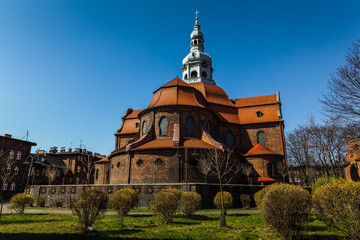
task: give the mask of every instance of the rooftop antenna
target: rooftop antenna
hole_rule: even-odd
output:
[[[82,149],[82,140],[80,140],[80,149]]]
[[[21,138],[21,140],[26,139],[27,142],[28,140],[29,131],[27,129],[27,131],[26,135]]]

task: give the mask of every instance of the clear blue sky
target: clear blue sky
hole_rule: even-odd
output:
[[[326,89],[327,79],[345,60],[344,55],[353,42],[360,37],[360,1],[301,0],[297,1],[270,1],[266,0],[218,1],[131,1],[29,0],[0,0],[0,134],[8,133],[19,139],[29,130],[29,140],[36,142],[39,148],[47,150],[52,146],[79,147],[81,139],[87,149],[107,155],[114,149],[114,134],[121,124],[121,117],[127,108],[147,108],[153,93],[157,88],[181,74],[182,60],[189,51],[189,41],[194,22],[194,13],[197,8],[200,12],[199,19],[205,38],[205,51],[212,56],[215,80],[228,94],[230,98],[237,98],[273,94],[280,90],[286,131],[290,131],[298,124],[304,122],[311,114],[321,120],[321,105],[318,100]]]

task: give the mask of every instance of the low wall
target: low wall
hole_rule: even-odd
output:
[[[202,196],[203,208],[214,208],[213,201],[216,194],[219,190],[219,184],[193,183],[170,183],[166,184],[162,183],[163,184],[117,184],[85,185],[38,185],[32,186],[30,192],[34,198],[34,205],[37,206],[40,198],[44,198],[47,206],[54,206],[56,201],[61,201],[64,208],[66,206],[73,200],[78,198],[84,189],[91,187],[101,188],[107,193],[109,197],[118,190],[124,188],[132,188],[139,194],[139,202],[137,207],[150,207],[151,201],[156,193],[163,189],[170,188],[176,188],[185,191],[191,191],[199,193]],[[252,198],[252,205],[254,205],[253,197],[256,192],[266,186],[260,185],[230,184],[224,186],[224,190],[232,193],[234,200],[234,207],[241,207],[240,194],[249,194]]]

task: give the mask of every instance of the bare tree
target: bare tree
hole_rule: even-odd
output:
[[[252,182],[250,176],[253,172],[253,168],[252,165],[248,164],[243,164],[242,167],[242,173],[247,176],[248,181],[249,185],[252,185]]]
[[[91,182],[94,170],[94,157],[93,155],[88,153],[84,153],[82,156],[81,160],[83,167],[83,171],[85,172],[86,176],[86,184],[90,184]]]
[[[220,187],[221,197],[221,204],[220,227],[226,227],[226,222],[224,206],[223,191],[223,186],[230,182],[234,176],[241,171],[242,167],[241,161],[232,156],[232,151],[228,150],[220,150],[215,148],[213,149],[204,149],[201,153],[199,164],[203,166],[203,168],[208,170],[209,175],[214,175],[217,179]]]
[[[56,179],[57,175],[58,172],[60,168],[50,165],[47,165],[46,168],[45,175],[46,175],[48,179],[48,183],[50,186],[55,179]],[[35,174],[34,172],[33,174]]]
[[[330,116],[336,115],[338,117],[344,119],[360,120],[360,40],[357,40],[349,50],[346,55],[346,61],[345,65],[339,67],[335,73],[333,74],[328,82],[328,93],[324,94],[323,99],[319,100],[324,104],[324,109],[327,115]]]
[[[210,170],[210,165],[205,162],[207,161],[199,161],[198,166],[199,171],[203,174],[204,174],[205,179],[205,183],[207,183],[207,175],[209,175],[211,168]]]
[[[284,184],[286,182],[286,178],[288,175],[289,169],[288,165],[283,162],[278,162],[276,166],[277,172],[282,176]]]
[[[344,177],[344,161],[347,151],[347,141],[348,137],[353,137],[357,135],[359,131],[359,124],[355,124],[343,125],[343,123],[336,120],[330,120],[322,124],[318,124],[311,118],[308,123],[298,127],[291,132],[287,134],[287,150],[289,163],[293,166],[291,172],[297,174],[301,184],[310,186],[320,175],[326,174],[329,176]]]
[[[2,182],[0,194],[0,199],[1,203],[0,210],[0,221],[1,223],[1,218],[3,206],[3,200],[4,190],[4,186],[7,186],[14,176],[14,174],[11,174],[11,169],[15,162],[15,159],[12,157],[12,158],[9,156],[5,157],[1,157],[0,160],[0,177]]]

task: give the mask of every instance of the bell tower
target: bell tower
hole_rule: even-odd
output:
[[[213,71],[211,58],[208,54],[204,52],[204,39],[203,34],[200,28],[200,24],[198,22],[198,13],[197,9],[195,13],[196,15],[194,28],[190,36],[191,37],[190,44],[190,52],[182,61],[183,65],[182,70],[182,78],[185,82],[190,83],[202,82],[211,84],[215,84],[215,82],[212,78],[212,73]]]

